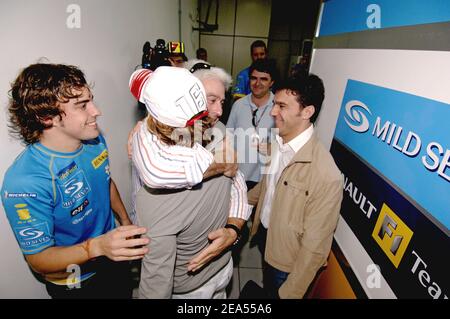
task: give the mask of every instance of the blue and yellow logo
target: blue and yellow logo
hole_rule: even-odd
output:
[[[27,204],[21,203],[23,204],[17,204],[13,206],[17,209],[16,211],[18,215],[20,220],[29,220],[31,217],[30,213],[27,207]]]
[[[64,168],[59,172],[57,174],[58,178],[61,180],[65,179],[78,169],[78,167],[75,162],[72,162],[71,164]]]
[[[99,168],[106,160],[108,157],[108,152],[109,151],[105,150],[100,154],[96,157],[96,158],[92,160],[92,164],[95,169]]]
[[[413,231],[399,218],[389,206],[384,203],[371,237],[373,237],[396,268],[398,267],[413,235]]]

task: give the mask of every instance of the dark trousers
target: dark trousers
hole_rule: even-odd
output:
[[[131,299],[133,286],[129,262],[116,262],[112,261],[106,257],[100,257],[81,265],[81,273],[91,272],[95,272],[95,275],[85,280],[80,283],[80,288],[70,288],[66,285],[57,285],[50,282],[46,282],[46,290],[53,299]]]
[[[254,238],[258,247],[258,248],[262,255],[263,273],[263,283],[264,289],[269,298],[279,298],[278,290],[288,277],[289,273],[276,269],[266,262],[264,258],[266,245],[267,234],[267,230],[261,223]]]

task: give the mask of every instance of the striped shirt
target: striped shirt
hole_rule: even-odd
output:
[[[196,142],[192,148],[176,145],[170,146],[163,143],[147,129],[146,120],[134,134],[132,138],[132,160],[133,164],[132,173],[132,199],[133,211],[135,207],[135,196],[141,187],[145,185],[151,188],[167,188],[171,189],[190,188],[202,181],[204,173],[212,163],[214,159],[212,153]],[[239,170],[233,180],[231,188],[230,209],[229,217],[239,218],[247,220],[251,213],[252,206],[248,205],[247,196],[247,188],[245,182],[244,176]],[[131,218],[135,223],[135,213],[133,212]]]

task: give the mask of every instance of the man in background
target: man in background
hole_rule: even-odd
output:
[[[255,186],[261,179],[261,172],[264,166],[267,155],[261,146],[266,145],[265,150],[270,139],[270,129],[274,127],[274,120],[271,114],[274,96],[271,90],[276,74],[275,64],[273,60],[264,59],[262,60],[256,60],[250,67],[250,85],[251,93],[240,99],[233,104],[227,123],[227,128],[234,128],[234,144],[237,149],[239,168],[244,174],[247,186],[249,190]]]
[[[202,60],[206,62],[208,61],[208,59],[207,50],[204,48],[200,48],[196,50],[196,57],[198,60]]]
[[[236,82],[233,88],[233,97],[235,100],[245,96],[251,93],[250,84],[250,67],[247,67],[239,72],[236,78]],[[266,44],[261,40],[256,40],[251,44],[250,51],[252,62],[254,62],[259,59],[267,59],[268,55]]]

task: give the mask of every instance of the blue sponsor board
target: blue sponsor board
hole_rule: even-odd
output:
[[[320,28],[319,36],[324,36],[350,32],[363,31],[373,29],[415,25],[450,21],[450,1],[446,0],[379,0],[375,1],[371,0],[330,0],[324,3]]]
[[[399,298],[433,298],[442,299],[448,296],[450,285],[450,279],[447,273],[449,268],[448,253],[450,249],[450,241],[447,235],[425,216],[410,202],[371,167],[335,138],[330,149],[337,165],[344,175],[344,195],[340,213],[371,258],[379,266],[380,271],[395,294]]]
[[[450,223],[450,132],[448,128],[448,119],[450,119],[450,105],[421,97],[353,80],[348,80],[335,132],[335,137],[373,167],[425,210],[436,223],[441,224],[441,228],[448,230]]]

